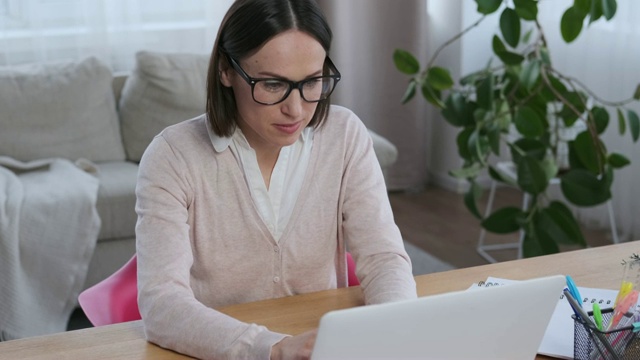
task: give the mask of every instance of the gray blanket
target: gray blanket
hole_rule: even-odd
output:
[[[83,286],[100,227],[100,220],[95,207],[98,188],[98,179],[70,161],[61,159],[48,159],[22,163],[4,156],[0,156],[0,341],[65,331],[68,319],[77,302],[77,297]],[[85,167],[91,171],[90,163],[84,161]]]

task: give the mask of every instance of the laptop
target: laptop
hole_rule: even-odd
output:
[[[328,312],[321,319],[311,360],[340,359],[504,359],[512,360],[534,358],[566,282],[564,276],[557,275],[518,282],[508,285],[447,293],[391,303],[365,306]]]

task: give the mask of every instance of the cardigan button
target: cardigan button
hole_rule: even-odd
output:
[[[279,247],[278,246],[274,246],[274,252],[278,253],[279,251]]]
[[[275,276],[273,279],[274,282],[277,283],[281,280],[280,279],[278,276]]]

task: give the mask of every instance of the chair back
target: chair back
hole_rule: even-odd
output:
[[[99,326],[137,320],[141,319],[137,302],[137,258],[135,254],[126,264],[106,279],[87,289],[80,293],[78,300],[80,306],[91,323],[95,326]]]

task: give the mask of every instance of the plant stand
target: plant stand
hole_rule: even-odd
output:
[[[518,249],[517,259],[523,258],[523,251],[522,247],[525,234],[523,230],[520,231],[519,238],[517,242],[495,244],[485,244],[486,231],[483,227],[481,229],[476,250],[482,257],[490,263],[494,263],[498,262],[488,251]],[[517,174],[514,163],[510,161],[505,161],[496,163],[496,169],[503,176],[517,183]],[[610,199],[607,203],[610,226],[612,234],[612,242],[618,245],[619,241],[612,202]],[[489,196],[484,216],[491,214],[497,183],[494,179],[491,184]],[[529,207],[530,195],[524,191],[523,196],[522,210],[525,210]],[[550,185],[560,185],[560,179],[556,177],[550,180]]]

